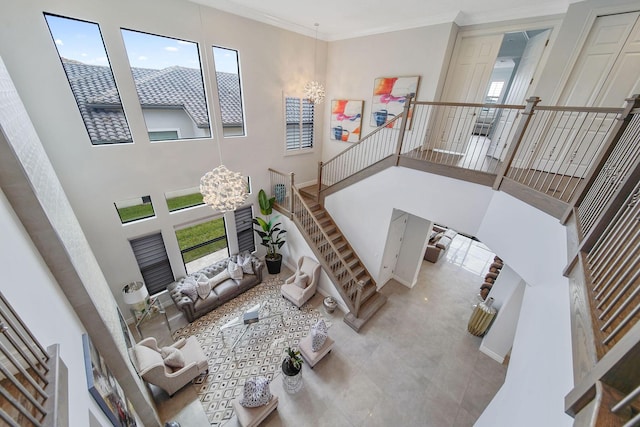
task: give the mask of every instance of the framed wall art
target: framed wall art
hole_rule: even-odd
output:
[[[403,111],[408,94],[417,94],[417,92],[420,76],[411,76],[409,77],[381,77],[375,79],[371,112],[371,126],[377,127],[381,126],[398,115]],[[398,120],[392,124],[387,127],[400,128],[400,121]]]
[[[92,344],[87,334],[82,335],[85,364],[85,369],[89,392],[113,425],[115,427],[132,427],[136,426],[136,416],[133,407],[124,394],[118,382],[106,365],[105,361]]]
[[[330,139],[346,142],[356,142],[360,140],[361,136],[361,130],[364,100],[344,100],[331,100]]]

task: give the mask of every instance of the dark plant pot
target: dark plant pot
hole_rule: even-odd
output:
[[[300,371],[302,369],[296,369],[295,367],[288,363],[287,359],[284,359],[282,363],[282,368],[283,374],[289,376],[293,376],[297,375]]]
[[[265,260],[267,268],[269,274],[279,274],[281,270],[282,260],[282,256],[281,254],[277,254],[277,258],[274,259],[270,258],[265,258]]]

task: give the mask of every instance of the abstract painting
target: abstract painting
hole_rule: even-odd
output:
[[[106,365],[104,359],[97,351],[91,342],[87,334],[82,334],[85,363],[85,368],[89,392],[115,427],[132,427],[137,426],[135,412],[132,405],[125,396],[119,384],[111,372]]]
[[[331,106],[330,133],[330,138],[336,140],[346,142],[356,142],[360,140],[361,136],[361,127],[364,101],[360,100],[332,100]]]
[[[404,108],[407,95],[411,94],[415,97],[418,88],[419,76],[412,76],[410,77],[383,77],[375,79],[374,86],[371,114],[371,126],[378,127],[383,125],[401,113]],[[400,120],[396,120],[393,124],[389,124],[388,127],[400,128]]]

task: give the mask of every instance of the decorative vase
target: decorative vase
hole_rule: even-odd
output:
[[[323,304],[328,314],[329,313],[333,313],[337,306],[337,302],[334,297],[328,296],[323,300]]]
[[[277,254],[276,253],[277,257],[276,259],[265,258],[265,262],[267,266],[268,273],[271,274],[279,274],[281,270],[282,259],[282,255],[281,254]]]
[[[282,379],[283,383],[283,387],[286,392],[290,394],[294,394],[301,390],[303,385],[302,373],[302,369],[296,369],[290,365],[286,359],[282,363],[282,367],[283,375]]]

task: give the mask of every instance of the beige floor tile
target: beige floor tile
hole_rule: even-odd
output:
[[[272,389],[280,398],[278,410],[265,420],[263,426],[406,426],[471,427],[505,380],[506,368],[478,351],[482,339],[471,335],[465,329],[478,292],[493,255],[480,244],[460,236],[455,239],[446,255],[435,264],[424,261],[415,286],[410,289],[392,280],[380,291],[388,297],[388,302],[360,332],[356,333],[342,321],[343,314],[338,310],[328,315],[322,306],[322,297],[318,294],[311,301],[332,324],[329,333],[336,342],[334,349],[313,369],[303,366],[304,389],[296,395],[287,395],[282,389],[279,376],[274,379]],[[204,415],[192,387],[186,387],[170,399],[160,396],[158,405],[163,421],[169,416],[185,420],[184,427],[200,427]],[[172,330],[187,324],[174,307],[167,307]],[[158,323],[152,333],[167,334],[167,327]],[[225,426],[234,427],[238,425],[234,416]],[[284,269],[280,276],[283,280],[292,274]]]

